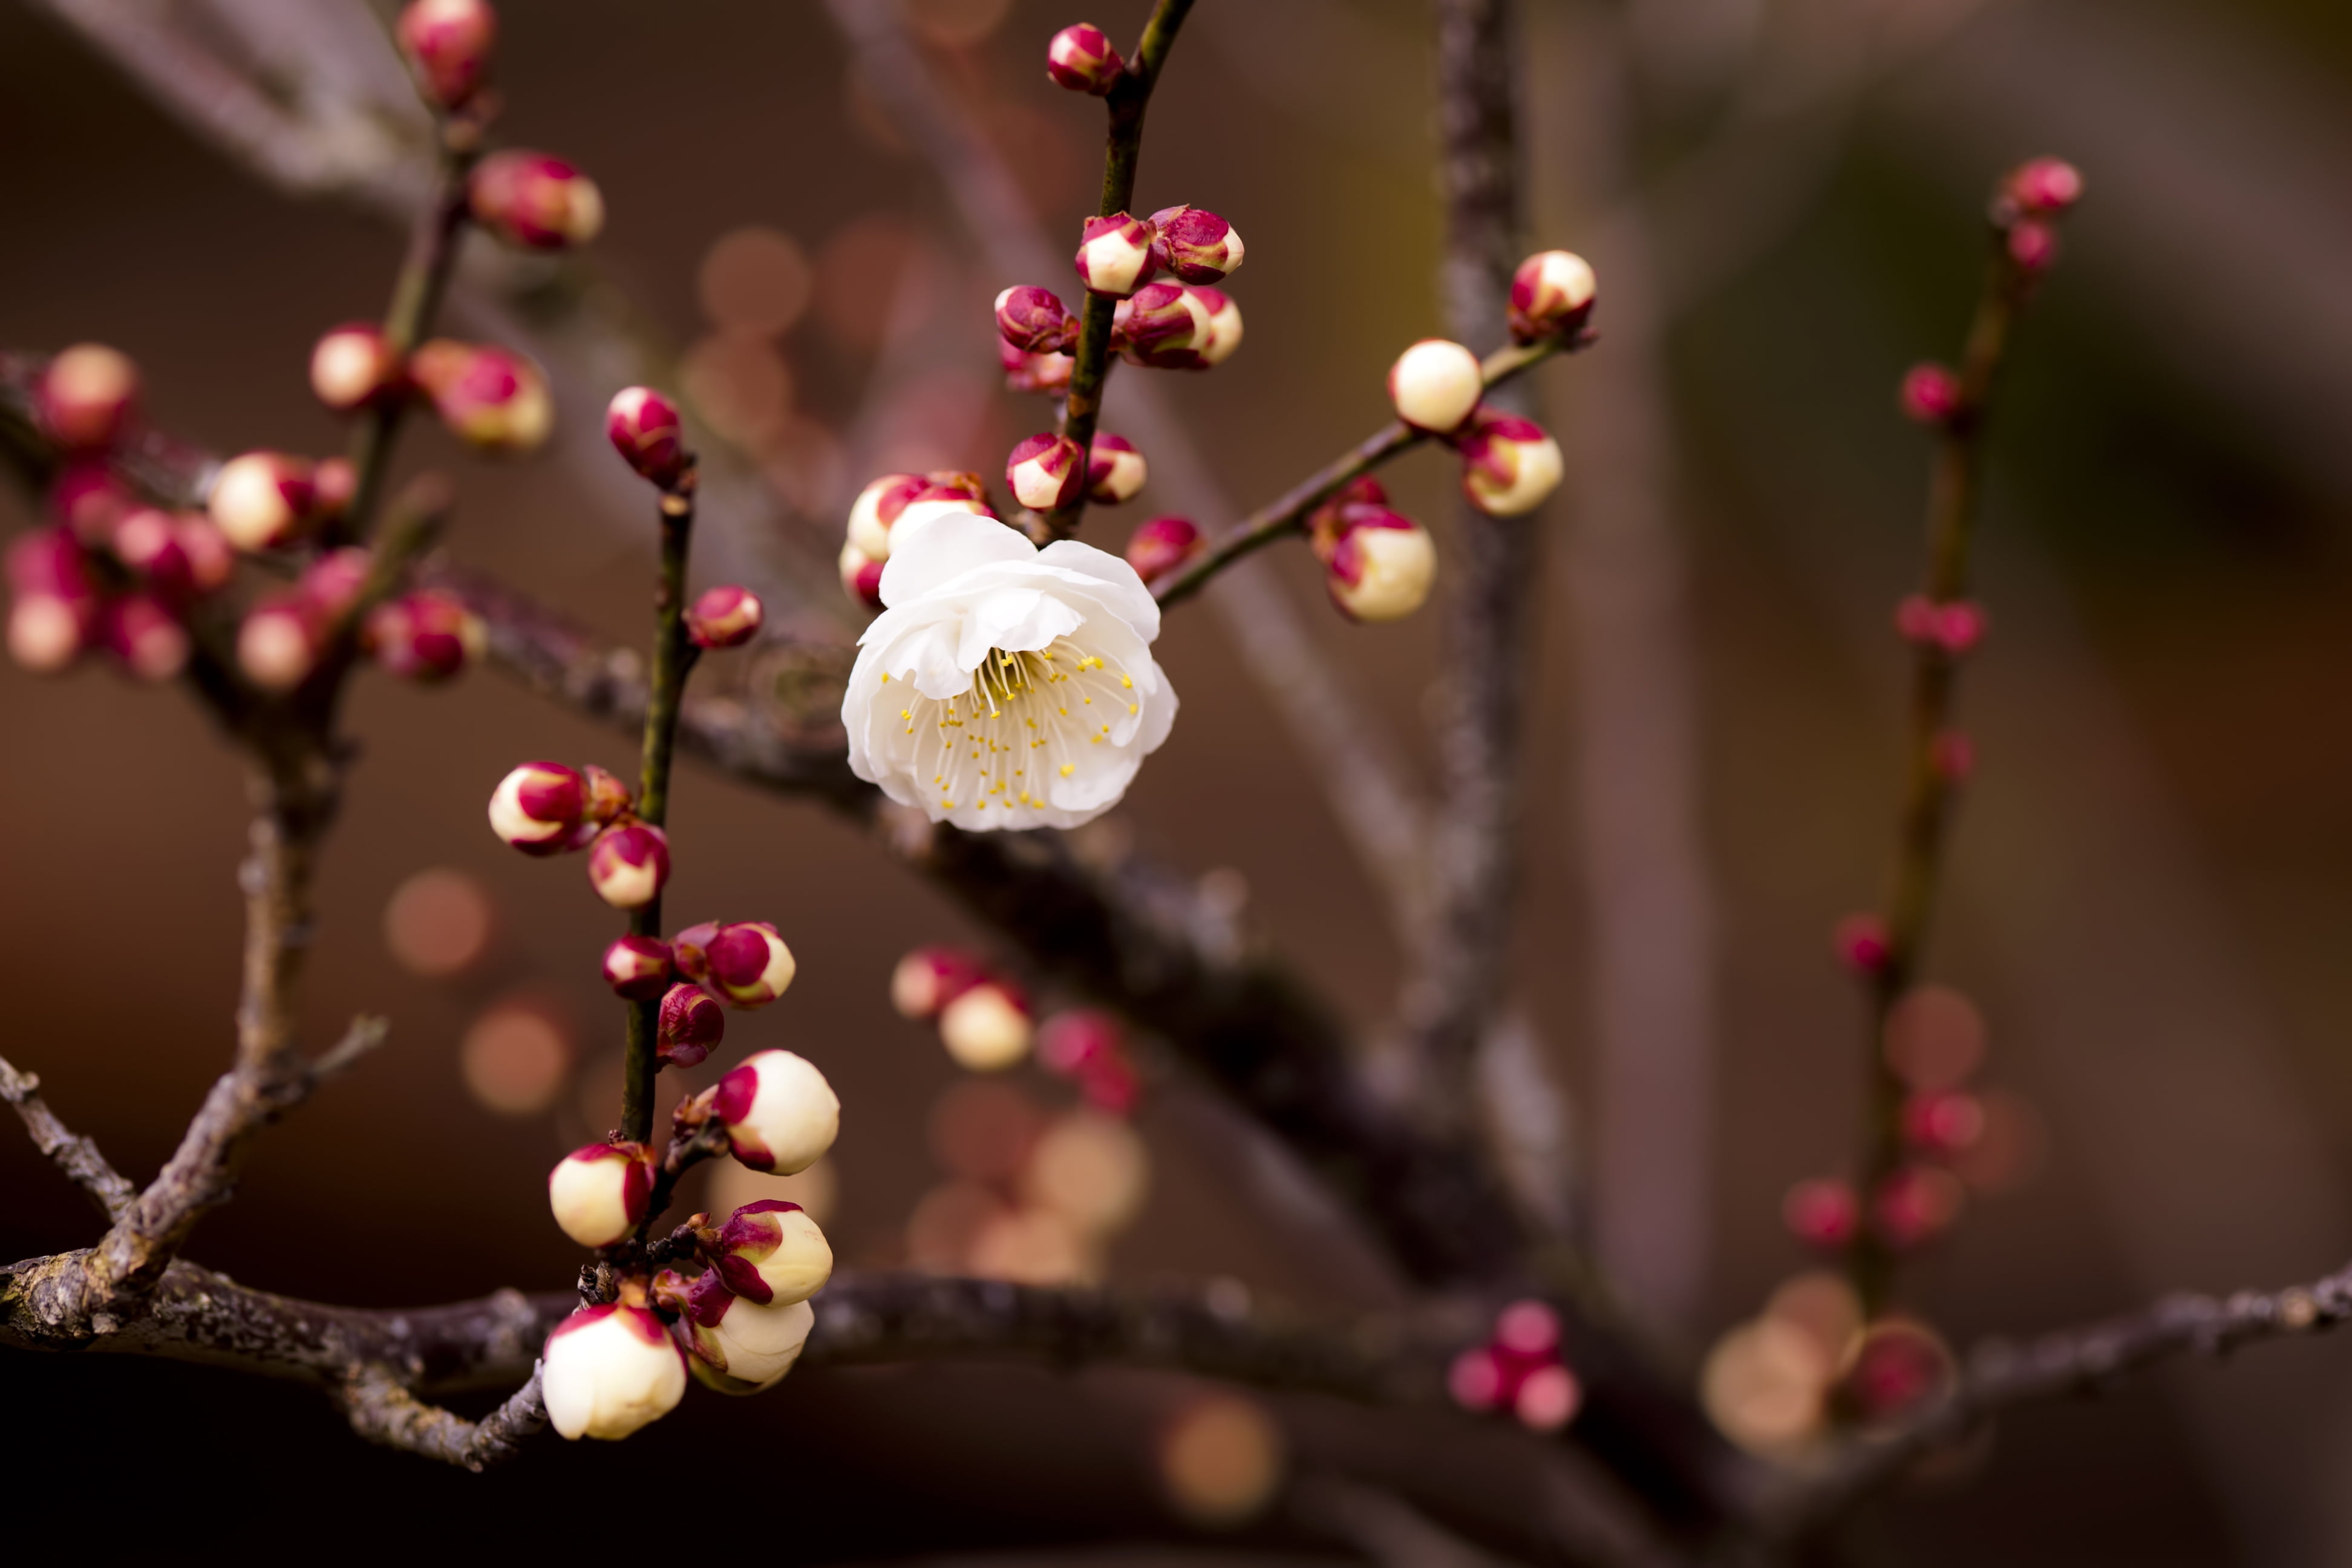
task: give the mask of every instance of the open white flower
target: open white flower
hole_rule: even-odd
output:
[[[1077,826],[1120,800],[1145,756],[1167,739],[1178,703],[1149,649],[1160,627],[1159,606],[1130,564],[1089,545],[1065,540],[1038,550],[1013,528],[989,518],[951,512],[897,526],[879,589],[886,609],[866,630],[842,708],[852,770],[896,801],[923,808],[931,819],[974,830]]]

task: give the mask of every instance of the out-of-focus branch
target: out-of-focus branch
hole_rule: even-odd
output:
[[[91,1139],[71,1133],[39,1097],[39,1079],[33,1074],[22,1072],[0,1058],[0,1097],[16,1110],[36,1148],[72,1181],[112,1220],[120,1217],[136,1196],[136,1188],[112,1167]]]

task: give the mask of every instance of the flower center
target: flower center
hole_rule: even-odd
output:
[[[1063,637],[1041,650],[1014,651],[991,647],[973,673],[966,692],[941,700],[915,695],[900,713],[908,735],[918,737],[917,777],[929,776],[942,810],[998,808],[1012,813],[1046,808],[1052,780],[1076,777],[1095,748],[1109,743],[1117,720],[1139,710],[1130,675]]]

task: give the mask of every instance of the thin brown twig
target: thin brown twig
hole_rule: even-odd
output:
[[[36,1148],[87,1194],[110,1220],[117,1219],[136,1197],[136,1188],[112,1167],[91,1139],[70,1132],[40,1097],[38,1077],[19,1070],[0,1058],[0,1097],[16,1110]]]
[[[478,1423],[418,1398],[386,1369],[372,1366],[362,1370],[337,1391],[337,1400],[355,1433],[367,1440],[478,1472],[517,1457],[524,1441],[544,1429],[548,1419],[539,1374],[535,1370],[522,1388]]]

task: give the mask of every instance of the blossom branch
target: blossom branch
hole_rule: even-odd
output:
[[[382,1367],[368,1367],[338,1391],[337,1399],[355,1433],[367,1440],[478,1472],[518,1456],[522,1441],[546,1428],[547,1416],[539,1373],[535,1372],[524,1386],[481,1422],[471,1422],[418,1398]]]
[[[0,1096],[16,1111],[36,1148],[72,1181],[112,1220],[120,1217],[136,1196],[136,1188],[112,1167],[91,1139],[71,1133],[40,1098],[38,1077],[17,1069],[0,1058]]]

